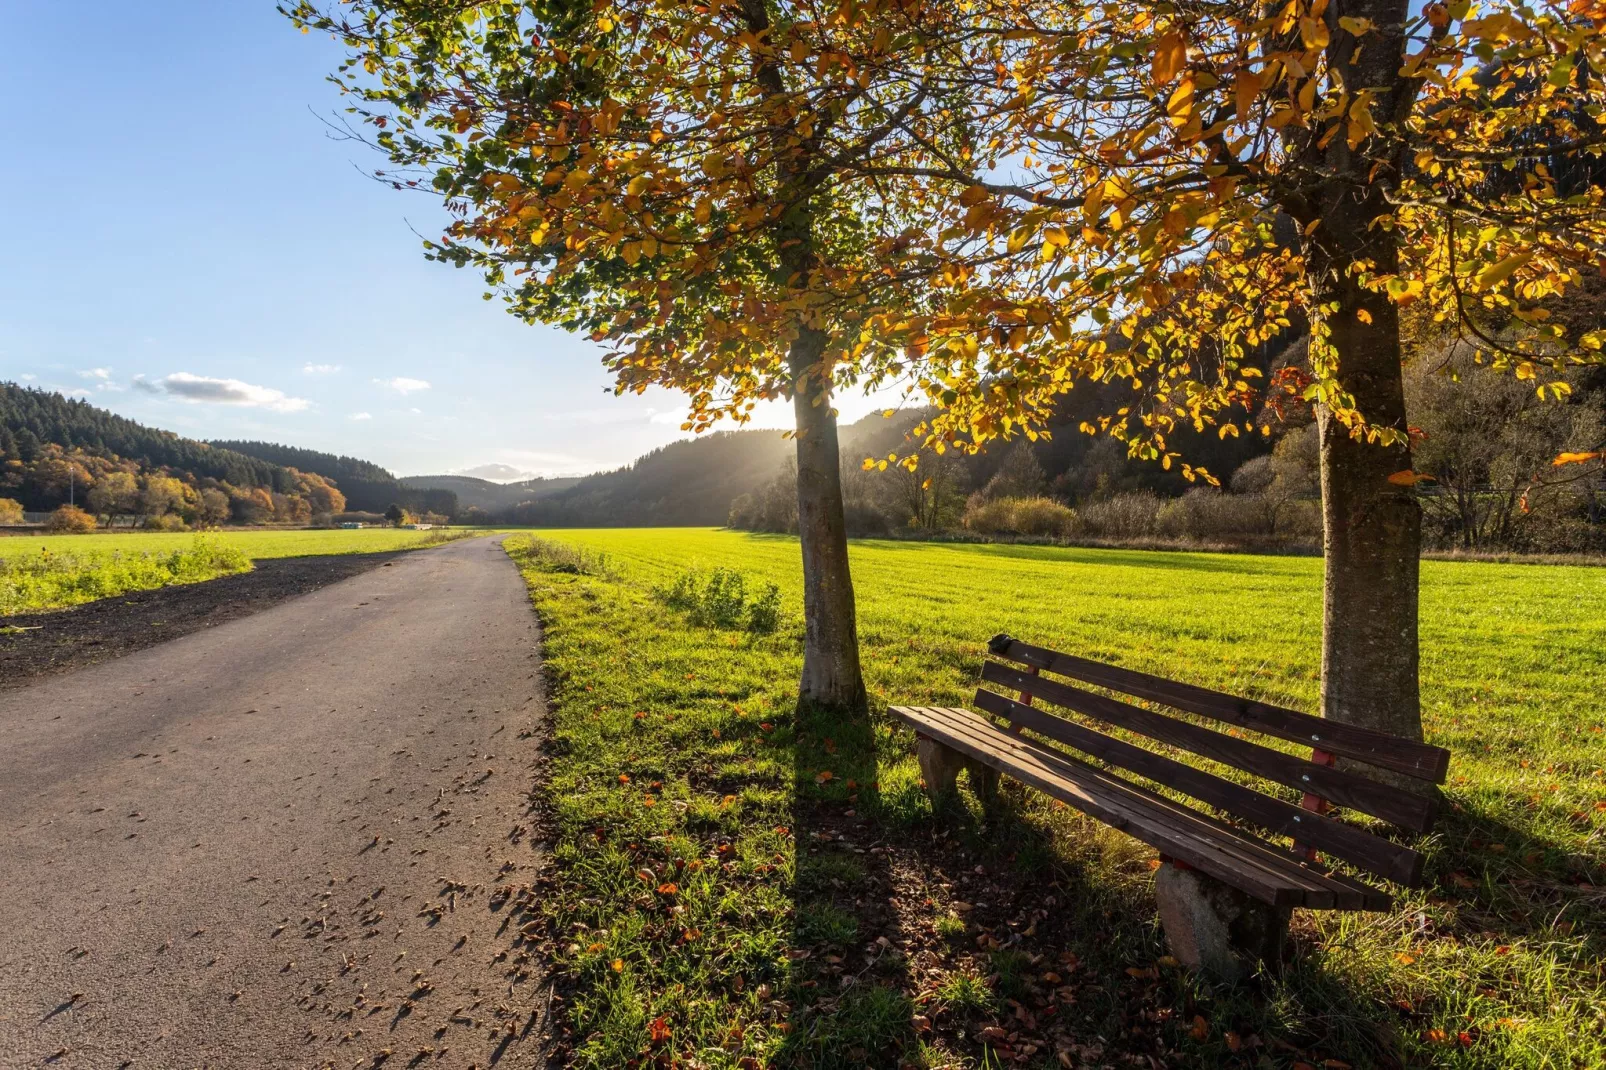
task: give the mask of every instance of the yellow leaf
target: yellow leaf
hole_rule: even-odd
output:
[[[1307,50],[1312,51],[1326,47],[1329,41],[1329,34],[1325,22],[1319,19],[1307,17],[1300,19],[1300,31],[1302,40]]]
[[[1530,252],[1511,255],[1483,269],[1476,278],[1476,287],[1480,290],[1486,290],[1498,285],[1531,260],[1534,254]]]
[[[1349,16],[1341,16],[1338,21],[1340,26],[1348,32],[1357,37],[1362,36],[1375,28],[1375,24],[1369,19],[1361,17]]]
[[[1562,452],[1552,462],[1553,466],[1558,467],[1573,464],[1584,463],[1602,456],[1600,451],[1590,452]]]
[[[1187,42],[1182,33],[1176,30],[1171,30],[1161,36],[1155,43],[1155,52],[1151,62],[1151,72],[1155,82],[1159,86],[1169,85],[1181,72],[1187,62]]]
[[[1361,322],[1369,325],[1373,323],[1373,318],[1369,311],[1363,308],[1357,310],[1356,315],[1357,319]]]

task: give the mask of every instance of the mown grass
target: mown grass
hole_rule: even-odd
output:
[[[285,557],[382,552],[431,546],[470,534],[464,531],[413,531],[389,529],[355,530],[218,531],[199,535],[184,533],[110,533],[0,538],[0,616],[66,607],[134,591],[199,582],[250,569],[252,561]]]
[[[1043,988],[1041,953],[1080,964],[1074,1002],[1055,1019],[1055,1044],[1020,1058],[1020,1065],[1100,1065],[1133,1045],[1186,1065],[1411,1065],[1563,1068],[1606,1065],[1606,824],[1605,571],[1571,567],[1425,562],[1422,606],[1424,719],[1430,740],[1453,749],[1448,814],[1425,842],[1429,880],[1387,915],[1299,913],[1298,956],[1282,977],[1215,992],[1167,967],[1154,919],[1146,849],[1021,790],[1006,791],[1007,816],[984,823],[973,807],[936,823],[918,785],[910,735],[881,716],[887,703],[965,704],[988,636],[1002,631],[1103,660],[1312,710],[1319,670],[1320,563],[1317,559],[864,541],[852,546],[865,669],[875,711],[866,725],[837,724],[792,710],[803,631],[796,541],[705,530],[570,531],[510,539],[546,628],[557,749],[550,788],[557,846],[553,909],[561,967],[574,983],[568,1012],[576,1065],[601,1068],[679,1057],[681,1065],[978,1066],[995,1057],[981,1026]],[[951,847],[1013,885],[1041,888],[1048,915],[1069,933],[1064,948],[994,948],[956,904],[969,877]],[[658,596],[689,568],[728,568],[781,589],[781,627],[773,634],[697,626]],[[895,887],[892,921],[854,889]],[[548,564],[546,539],[569,545],[565,566]],[[918,1026],[930,1018],[962,1024],[931,1035]],[[896,950],[925,944],[951,949],[901,957]]]

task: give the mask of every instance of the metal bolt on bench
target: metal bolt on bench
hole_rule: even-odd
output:
[[[951,790],[961,769],[969,769],[976,792],[989,802],[1002,772],[1158,849],[1163,863],[1155,877],[1160,917],[1173,953],[1185,963],[1225,979],[1238,979],[1262,960],[1276,964],[1292,908],[1387,911],[1393,903],[1387,892],[1319,866],[1320,851],[1399,884],[1419,885],[1423,860],[1417,851],[1330,816],[1330,806],[1356,810],[1417,833],[1429,831],[1434,818],[1434,798],[1336,764],[1340,757],[1432,784],[1445,781],[1450,754],[1444,748],[1042,648],[999,634],[987,644],[997,659],[983,663],[981,681],[1020,693],[1018,700],[981,687],[974,698],[980,713],[965,709],[895,706],[889,712],[914,728],[926,789],[935,796]],[[1121,730],[1298,791],[1303,799],[1298,805],[1109,734]],[[1280,846],[1115,774],[1119,769],[1164,786],[1275,835],[1288,836],[1293,847]],[[1185,714],[1313,747],[1310,760],[1204,726]],[[1163,712],[1085,690],[1046,673],[1167,707]],[[1085,718],[1073,720],[1039,709],[1040,700]],[[1038,737],[1088,755],[1109,767],[1099,768]]]

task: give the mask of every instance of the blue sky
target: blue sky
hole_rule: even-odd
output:
[[[298,32],[265,0],[52,3],[0,0],[0,36],[17,44],[0,68],[1,211],[9,253],[0,262],[0,378],[79,394],[123,415],[193,437],[266,439],[364,457],[402,474],[474,470],[489,464],[535,474],[569,474],[613,467],[680,436],[683,404],[669,391],[615,399],[595,345],[555,329],[523,325],[483,298],[478,276],[423,260],[418,234],[436,235],[443,213],[427,195],[395,192],[364,175],[383,163],[360,146],[331,139],[320,117],[338,114],[341,99],[323,77],[339,59],[335,43]],[[761,415],[760,426],[786,427],[790,409],[777,404]],[[844,420],[864,414],[872,402],[843,398]]]

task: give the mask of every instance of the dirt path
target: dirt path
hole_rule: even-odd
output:
[[[518,940],[539,851],[528,836],[527,802],[544,718],[537,627],[517,570],[493,541],[477,539],[417,553],[271,609],[98,665],[0,695],[0,1067],[470,1067],[538,1065],[546,995],[533,951]]]

